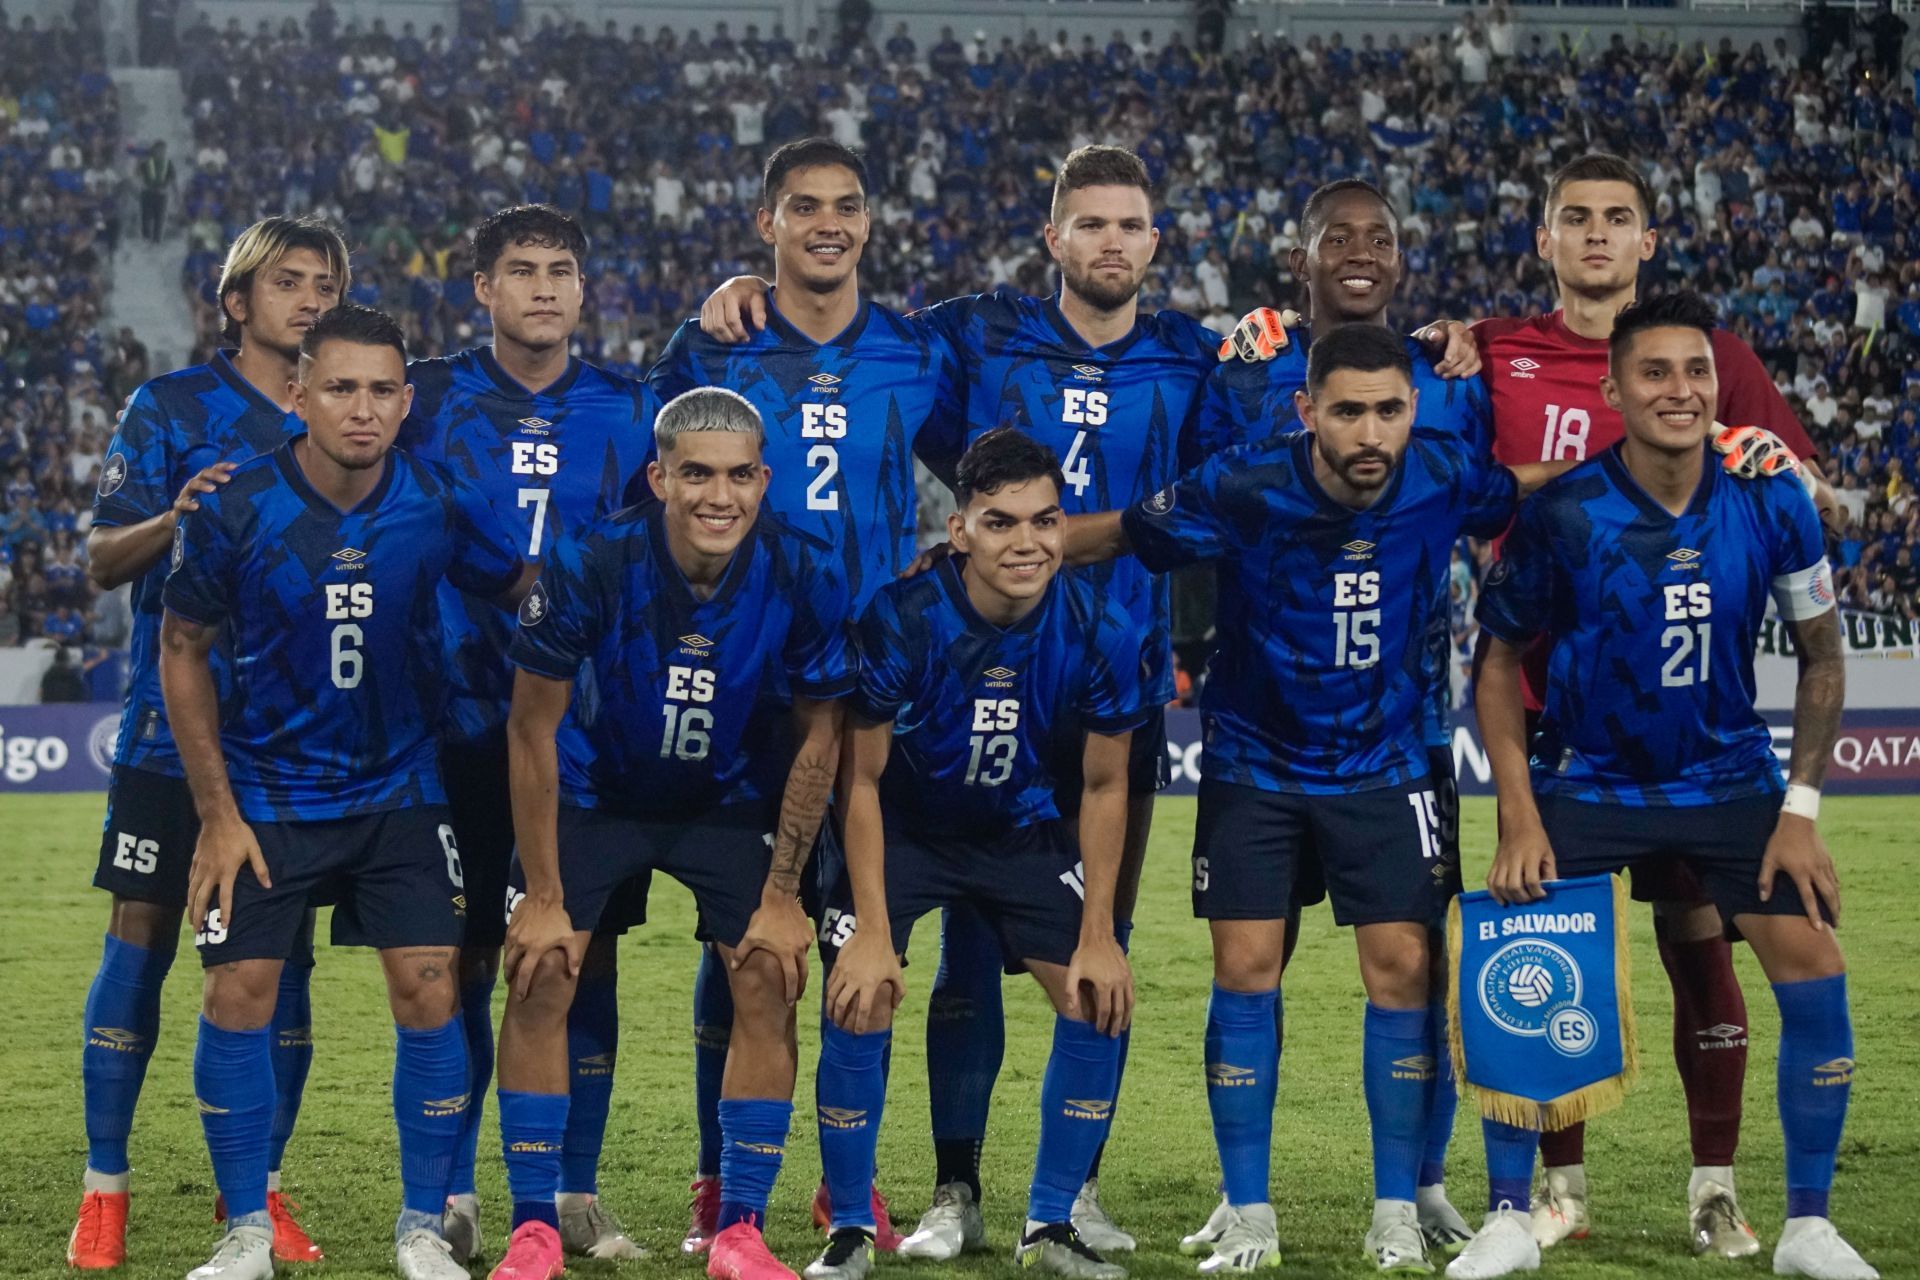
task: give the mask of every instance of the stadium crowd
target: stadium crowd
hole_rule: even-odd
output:
[[[1181,308],[1223,328],[1248,307],[1299,294],[1285,264],[1299,203],[1322,180],[1359,175],[1382,185],[1402,214],[1404,320],[1524,313],[1553,307],[1550,276],[1532,248],[1544,175],[1571,152],[1598,147],[1640,157],[1658,195],[1659,244],[1645,287],[1684,279],[1720,298],[1726,323],[1756,348],[1818,443],[1850,520],[1835,553],[1843,604],[1860,610],[1920,615],[1920,511],[1911,480],[1920,460],[1920,205],[1914,75],[1885,65],[1886,49],[1836,42],[1821,62],[1774,47],[1553,44],[1503,7],[1466,11],[1451,34],[1374,40],[1263,38],[1216,57],[1174,36],[964,38],[949,30],[926,48],[889,22],[853,45],[720,22],[709,32],[518,22],[510,5],[444,30],[343,22],[323,0],[304,21],[216,30],[203,18],[177,42],[194,133],[175,212],[191,243],[185,273],[203,357],[215,341],[220,253],[241,227],[270,212],[321,212],[343,224],[356,251],[351,298],[402,315],[417,351],[439,354],[485,338],[486,315],[474,299],[464,233],[486,213],[511,203],[549,201],[582,217],[595,243],[582,355],[637,375],[715,282],[769,261],[752,224],[762,158],[773,144],[818,132],[865,150],[877,189],[863,278],[878,298],[901,307],[1004,284],[1045,293],[1050,269],[1038,235],[1057,157],[1088,141],[1138,148],[1162,193],[1162,248],[1143,305]],[[77,557],[112,406],[150,372],[137,338],[98,333],[102,273],[129,178],[89,0],[70,23],[0,29],[36,56],[7,59],[0,116],[10,135],[0,154],[0,324],[9,340],[0,439],[6,508],[0,551],[9,567],[0,640],[78,634],[92,599]],[[1475,553],[1461,567],[1462,616],[1473,591]]]

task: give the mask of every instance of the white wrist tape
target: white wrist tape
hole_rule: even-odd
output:
[[[1780,812],[1802,817],[1810,821],[1817,820],[1820,805],[1821,793],[1817,788],[1803,784],[1788,784]]]

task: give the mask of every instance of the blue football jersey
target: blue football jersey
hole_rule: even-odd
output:
[[[572,701],[557,739],[562,797],[568,804],[664,817],[693,817],[716,805],[777,800],[792,760],[791,704],[795,695],[828,700],[850,693],[857,673],[846,587],[834,548],[761,513],[710,598],[698,600],[669,551],[662,503],[632,506],[556,543],[522,609],[509,655],[515,664],[548,679],[575,681]]]
[[[444,466],[460,485],[474,489],[516,536],[521,555],[538,562],[557,538],[620,508],[628,487],[638,480],[651,453],[651,429],[657,404],[644,386],[575,359],[557,381],[538,393],[530,392],[502,370],[488,348],[476,348],[451,357],[414,362],[408,372],[416,397],[398,442],[413,455]],[[511,695],[512,669],[505,656],[512,634],[512,619],[487,602],[448,585],[442,589],[441,616],[450,691],[446,737],[465,743],[497,735],[503,730]]]
[[[468,499],[445,472],[395,449],[376,488],[351,511],[342,512],[311,487],[287,443],[244,465],[180,527],[164,594],[165,608],[196,624],[227,626],[232,649],[234,702],[222,728],[222,744],[239,811],[250,821],[312,821],[445,801],[437,764],[436,736],[446,699],[440,653],[439,589],[443,578],[476,595],[497,596],[512,587],[522,569],[518,546],[483,505]]]
[[[1754,707],[1753,651],[1771,589],[1788,617],[1811,617],[1833,606],[1830,584],[1820,575],[1808,576],[1806,593],[1792,591],[1792,576],[1824,565],[1822,534],[1816,511],[1800,484],[1772,479],[1748,481],[1726,476],[1710,454],[1693,500],[1677,517],[1647,495],[1628,472],[1618,445],[1545,486],[1523,504],[1477,609],[1482,627],[1510,643],[1522,646],[1543,633],[1551,637],[1545,708],[1532,751],[1536,791],[1633,806],[1689,806],[1778,791],[1784,786],[1767,727]]]
[[[679,328],[647,380],[662,403],[697,386],[720,386],[741,394],[759,409],[767,434],[765,459],[772,471],[766,504],[783,522],[823,540],[838,551],[855,612],[911,562],[915,552],[916,507],[912,456],[925,433],[957,431],[962,390],[949,344],[924,321],[901,316],[882,306],[865,302],[844,332],[826,343],[815,343],[779,315],[777,291],[769,297],[769,323],[743,344],[727,345],[704,335],[694,319]]]
[[[1061,777],[1078,777],[1084,731],[1118,734],[1143,724],[1153,704],[1141,684],[1138,633],[1129,614],[1073,570],[1062,570],[1035,608],[1009,628],[983,620],[967,597],[957,556],[921,576],[888,584],[870,603],[859,624],[860,681],[851,706],[863,719],[894,724],[890,759],[882,779],[882,807],[887,824],[920,831],[1001,831],[1059,816],[1055,787]]]
[[[165,513],[194,474],[218,462],[242,462],[274,449],[305,428],[297,417],[282,410],[235,371],[227,352],[219,352],[207,363],[152,379],[138,389],[125,408],[104,463],[94,504],[94,525],[105,527],[131,526]],[[132,584],[128,689],[114,755],[114,763],[181,777],[184,772],[166,718],[159,678],[159,634],[168,566],[163,558]],[[230,687],[225,653],[217,649],[214,659],[216,682],[224,695]]]
[[[1300,330],[1286,348],[1266,363],[1234,360],[1221,363],[1209,377],[1186,444],[1185,457],[1191,466],[1222,450],[1301,430],[1294,395],[1306,387],[1309,334]],[[1482,378],[1446,379],[1437,374],[1423,345],[1409,337],[1405,344],[1413,366],[1413,386],[1418,395],[1417,422],[1425,429],[1457,435],[1488,456],[1492,453],[1491,407]],[[1431,643],[1436,651],[1435,680],[1422,713],[1427,745],[1442,748],[1450,743],[1451,678],[1450,673],[1452,638],[1449,624],[1447,579],[1441,578]]]
[[[1057,298],[1031,298],[1004,290],[939,303],[921,313],[947,334],[963,364],[966,390],[966,439],[947,442],[952,457],[982,433],[1003,426],[1015,426],[1051,447],[1060,458],[1066,486],[1061,505],[1069,514],[1108,511],[1134,504],[1163,489],[1179,475],[1179,445],[1209,372],[1217,366],[1218,336],[1183,314],[1169,311],[1142,314],[1128,335],[1104,347],[1090,348],[1062,315]],[[1143,639],[1144,684],[1150,697],[1162,703],[1174,696],[1168,584],[1130,558],[1092,568],[1089,577],[1096,589],[1120,602]]]
[[[1513,474],[1455,436],[1415,428],[1401,463],[1372,507],[1357,511],[1330,498],[1313,474],[1314,437],[1303,432],[1216,454],[1172,487],[1125,512],[1123,523],[1137,555],[1157,571],[1204,558],[1221,562],[1217,638],[1203,695],[1203,772],[1209,777],[1270,791],[1341,794],[1406,783],[1427,774],[1420,714],[1435,680],[1431,633],[1454,543],[1462,532],[1491,537],[1511,519],[1518,487]]]

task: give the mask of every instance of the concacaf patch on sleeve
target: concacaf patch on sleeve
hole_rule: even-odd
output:
[[[529,627],[539,625],[547,616],[550,610],[549,601],[542,582],[536,580],[520,606],[517,617],[521,625]]]
[[[108,497],[121,488],[127,478],[128,466],[125,455],[118,451],[108,457],[102,468],[98,488],[99,497]]]
[[[1143,505],[1145,511],[1154,515],[1165,515],[1175,508],[1175,490],[1173,486],[1167,486],[1146,499]]]
[[[184,562],[186,528],[184,523],[176,523],[172,544],[170,559],[170,568],[177,571]]]

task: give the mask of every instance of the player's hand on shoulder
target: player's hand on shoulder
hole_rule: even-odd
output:
[[[1260,307],[1246,314],[1228,337],[1223,340],[1218,349],[1218,359],[1223,363],[1237,359],[1250,363],[1269,362],[1290,344],[1289,329],[1300,327],[1303,318],[1295,311]]]
[[[1750,479],[1767,478],[1789,475],[1802,476],[1807,474],[1796,454],[1774,433],[1758,426],[1727,426],[1715,422],[1711,439],[1712,447],[1721,457],[1721,465],[1728,473]]]
[[[262,851],[250,826],[236,814],[227,818],[217,818],[202,825],[190,866],[188,900],[189,910],[188,919],[196,931],[205,930],[208,910],[218,908],[220,924],[229,930],[233,925],[233,886],[240,873],[250,867],[262,887],[271,888],[271,879]]]
[[[1412,336],[1422,344],[1433,363],[1435,372],[1444,379],[1463,379],[1479,374],[1482,364],[1478,345],[1468,324],[1455,320],[1438,320],[1414,332]]]
[[[1811,926],[1818,931],[1828,927],[1819,910],[1822,902],[1835,924],[1839,921],[1841,904],[1836,870],[1829,851],[1814,822],[1798,815],[1782,813],[1767,845],[1758,879],[1759,897],[1768,902],[1776,890],[1779,876],[1784,876],[1797,888]]]
[[[540,898],[530,895],[520,898],[514,906],[506,934],[503,960],[504,972],[510,991],[523,1000],[529,993],[541,958],[550,951],[558,950],[565,956],[570,977],[577,977],[584,957],[584,942],[574,927],[562,900],[555,898]]]
[[[731,344],[743,343],[767,324],[766,282],[758,277],[743,275],[730,278],[712,292],[701,306],[699,321],[702,332],[714,340]]]
[[[1127,956],[1111,933],[1096,938],[1082,937],[1069,965],[1066,980],[1066,997],[1069,1016],[1084,1019],[1106,1035],[1117,1036],[1130,1026],[1134,1004],[1133,980]]]
[[[878,1014],[883,1008],[889,1012],[898,1008],[904,996],[904,977],[887,930],[860,930],[857,925],[853,935],[841,949],[828,979],[826,998],[828,1011],[835,1024],[856,1035],[879,1029]]]
[[[173,511],[182,516],[200,510],[199,495],[213,492],[228,482],[236,467],[236,463],[223,461],[211,465],[201,470],[188,480],[173,503]]]
[[[953,548],[951,542],[941,541],[921,552],[898,576],[902,579],[912,578],[930,571],[953,554]]]
[[[1529,825],[1520,822],[1504,823],[1495,858],[1487,876],[1487,886],[1494,899],[1503,906],[1537,901],[1545,896],[1544,883],[1557,878],[1554,852],[1544,830],[1536,817]]]
[[[804,992],[807,975],[807,953],[813,941],[813,930],[798,900],[790,895],[769,890],[750,918],[746,932],[734,950],[733,969],[739,970],[755,952],[764,951],[774,958],[782,970],[786,1002],[795,1005]]]

